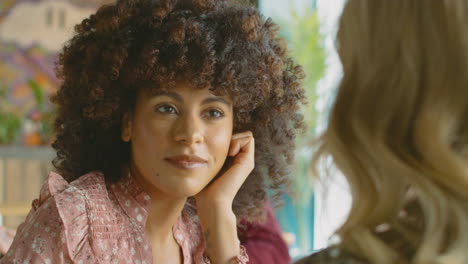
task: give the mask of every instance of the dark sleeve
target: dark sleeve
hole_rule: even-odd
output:
[[[288,248],[285,242],[282,238],[282,234],[280,226],[276,218],[270,205],[266,205],[267,214],[265,223],[250,223],[242,220],[239,229],[239,235],[241,244],[245,247],[250,260],[248,264],[260,264],[264,263],[275,264],[287,264],[291,263],[291,258],[289,254]]]

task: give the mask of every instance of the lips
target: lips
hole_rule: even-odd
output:
[[[165,158],[165,160],[175,167],[177,168],[184,169],[195,169],[200,168],[206,166],[207,162],[207,160],[195,155],[176,155],[178,156],[173,156]]]

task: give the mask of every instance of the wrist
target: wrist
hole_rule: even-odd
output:
[[[210,209],[208,207],[207,210],[202,209],[202,210],[198,212],[201,226],[205,243],[205,251],[206,255],[211,261],[211,263],[231,263],[230,260],[240,255],[240,244],[237,232],[237,220],[235,215],[232,210],[220,207]]]
[[[232,209],[231,204],[218,203],[200,204],[197,203],[197,208],[198,216],[200,220],[202,226],[210,226],[214,227],[221,224],[224,225],[232,225],[237,226],[237,219]]]

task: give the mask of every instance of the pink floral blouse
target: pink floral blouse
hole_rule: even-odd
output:
[[[24,223],[20,225],[12,245],[6,255],[0,260],[1,264],[12,263],[27,263],[31,264],[40,263],[119,263],[152,264],[152,250],[145,234],[145,225],[147,217],[147,208],[150,198],[134,180],[129,176],[114,184],[105,182],[104,176],[99,172],[91,172],[68,184],[60,175],[52,172],[43,186],[39,198],[33,201],[32,208]],[[196,216],[196,210],[187,204],[177,222],[173,227],[173,234],[183,253],[183,263],[210,263],[204,254],[205,247],[201,229]],[[245,250],[241,245],[241,255],[236,258],[233,263],[248,263],[248,258]]]

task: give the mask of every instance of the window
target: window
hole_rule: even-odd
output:
[[[59,13],[59,27],[62,29],[64,29],[66,25],[66,13],[64,9],[61,9]]]
[[[46,25],[50,27],[51,25],[52,27],[53,19],[53,11],[52,7],[48,7],[46,11]]]
[[[259,0],[259,8],[266,17],[272,17],[275,22],[280,25],[280,33],[288,43],[290,54],[298,64],[302,65],[307,75],[304,84],[309,101],[309,105],[304,108],[306,122],[310,129],[305,138],[297,140],[296,167],[293,186],[297,198],[285,197],[285,206],[277,210],[277,215],[284,232],[293,233],[296,241],[290,245],[290,253],[294,260],[315,250],[326,246],[330,236],[342,222],[349,208],[350,198],[346,183],[338,172],[326,192],[318,186],[312,187],[307,170],[312,152],[311,148],[299,146],[307,146],[306,142],[317,135],[326,124],[327,114],[335,89],[341,77],[341,65],[334,49],[334,40],[338,18],[341,13],[344,0]]]

